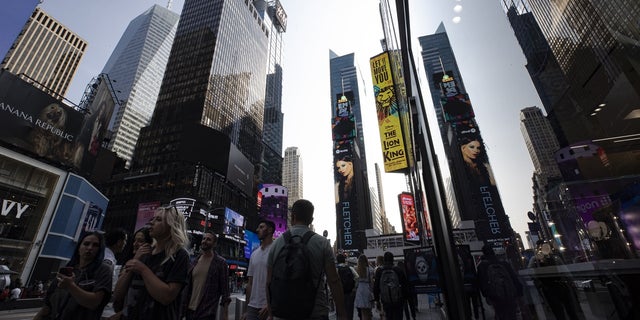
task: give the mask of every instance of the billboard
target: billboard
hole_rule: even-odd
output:
[[[465,217],[465,219],[474,219],[476,226],[476,231],[480,240],[499,241],[509,239],[511,235],[511,230],[498,191],[492,170],[486,153],[485,146],[477,126],[473,120],[453,123],[455,129],[457,147],[463,168],[462,177],[471,192],[468,199],[470,198],[473,215]]]
[[[416,213],[416,209],[413,194],[404,192],[398,195],[398,200],[399,202],[404,236],[405,240],[419,242],[420,240],[420,232],[419,228],[418,217]]]
[[[260,184],[257,197],[259,214],[261,218],[272,221],[275,225],[274,238],[278,237],[287,230],[288,196],[288,189],[284,186],[273,184]]]
[[[353,140],[334,141],[334,170],[336,213],[336,221],[338,232],[338,239],[339,247],[348,252],[353,249],[358,249],[354,240],[356,227],[354,221],[358,215],[357,201],[356,196],[356,180],[359,179],[359,173],[354,166],[358,162],[354,160]]]
[[[70,107],[7,71],[3,69],[0,73],[0,140],[41,157],[60,163],[67,166],[80,167],[82,153],[77,151],[78,136],[82,127],[84,115],[80,112]]]
[[[408,167],[408,163],[398,106],[391,69],[391,62],[387,51],[370,59],[370,65],[372,74],[376,104],[376,110],[382,147],[385,172],[394,172],[402,170]]]
[[[433,75],[434,84],[439,82],[441,90],[441,104],[445,121],[450,122],[457,122],[474,118],[474,113],[468,95],[460,91],[454,79],[452,71],[447,71],[446,74],[440,72]]]
[[[142,203],[138,204],[137,216],[134,230],[138,230],[146,225],[153,218],[156,208],[160,207],[160,202],[148,202],[146,203]]]
[[[332,125],[332,138],[334,141],[339,140],[352,139],[356,137],[356,131],[355,118],[352,109],[352,102],[354,98],[353,92],[344,92],[344,95],[338,94],[336,98],[336,116],[333,120]]]
[[[418,293],[434,292],[438,292],[440,289],[439,277],[440,273],[435,252],[432,247],[420,247],[416,248],[404,249],[405,269],[408,281],[412,283]]]
[[[229,208],[225,208],[225,212],[224,227],[223,232],[225,235],[235,239],[243,239],[244,227],[244,216],[243,216]]]
[[[250,258],[253,251],[260,246],[260,241],[257,234],[251,231],[247,230],[245,230],[244,235],[244,239],[246,243],[244,247],[244,256],[247,260],[248,259]]]

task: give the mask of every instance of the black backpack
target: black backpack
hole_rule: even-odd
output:
[[[287,319],[302,319],[310,316],[315,304],[315,299],[318,287],[316,283],[319,280],[314,280],[311,268],[311,257],[310,252],[306,245],[310,239],[315,233],[311,231],[307,231],[302,237],[297,235],[292,235],[289,230],[282,235],[285,242],[283,249],[275,257],[270,280],[269,290],[271,306],[271,310],[274,316]]]
[[[392,268],[386,267],[382,269],[379,286],[380,292],[380,299],[382,303],[388,305],[397,306],[401,304],[403,298],[403,294],[402,287],[400,283],[400,278],[396,271]]]
[[[339,276],[342,283],[343,291],[344,293],[348,294],[352,292],[355,287],[356,282],[355,279],[354,275],[350,267],[345,265],[343,266],[339,266],[338,269]]]
[[[487,297],[501,301],[511,300],[517,296],[517,290],[513,280],[506,266],[501,263],[495,262],[497,263],[492,263],[487,266],[485,276],[482,285],[483,292]]]

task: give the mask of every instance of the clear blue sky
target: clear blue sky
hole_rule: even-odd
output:
[[[316,1],[280,0],[288,15],[288,27],[285,35],[284,58],[283,110],[285,114],[284,147],[297,146],[301,150],[304,168],[304,196],[316,204],[315,224],[318,231],[328,229],[330,239],[335,239],[335,217],[330,125],[329,48],[340,55],[355,51],[367,96],[363,98],[363,119],[371,185],[375,183],[373,166],[375,162],[382,163],[368,63],[368,59],[381,51],[379,41],[382,37],[377,0],[338,0]],[[525,68],[525,61],[498,0],[477,1],[467,0],[414,0],[410,2],[414,54],[420,59],[417,37],[434,33],[439,23],[444,21],[481,130],[506,212],[510,215],[513,228],[523,236],[527,221],[526,214],[532,208],[531,177],[533,169],[519,127],[519,109],[530,106],[542,106]],[[129,21],[156,3],[165,6],[168,1],[136,0],[89,1],[85,0],[45,0],[41,7],[87,41],[89,46],[72,84],[68,96],[71,101],[78,102],[86,85],[91,78],[99,74]],[[391,222],[400,230],[397,194],[405,190],[403,176],[396,174],[383,174],[386,208]],[[426,79],[422,78],[425,103],[431,109]],[[183,0],[175,0],[171,9],[180,13]],[[464,9],[456,14],[453,9],[458,3]],[[452,23],[454,16],[460,16],[460,23]],[[418,68],[422,69],[422,61],[417,61]]]

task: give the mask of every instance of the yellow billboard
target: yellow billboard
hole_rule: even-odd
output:
[[[387,51],[370,59],[370,64],[374,88],[374,93],[376,101],[376,109],[383,155],[385,172],[393,172],[406,169],[408,165],[403,134],[402,133],[399,110],[394,87],[394,83],[391,70],[391,62]]]

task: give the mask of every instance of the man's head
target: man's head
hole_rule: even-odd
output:
[[[106,247],[110,248],[114,253],[118,253],[122,252],[126,244],[127,240],[127,233],[124,229],[120,228],[116,228],[107,232],[105,235],[105,243]]]
[[[268,238],[272,238],[275,231],[275,224],[273,221],[267,220],[262,220],[258,225],[256,232],[258,236],[258,239],[262,241],[263,240]]]
[[[203,234],[202,240],[200,246],[201,251],[208,251],[212,250],[215,246],[217,242],[217,236],[212,233],[208,232]]]
[[[394,256],[393,253],[387,251],[386,253],[385,251],[383,258],[385,266],[386,265],[393,265],[394,260]]]
[[[301,199],[296,201],[293,205],[291,210],[292,216],[292,220],[294,224],[305,225],[310,225],[313,221],[314,206],[309,200]]]
[[[338,254],[336,257],[337,263],[346,263],[346,258],[344,254]]]

